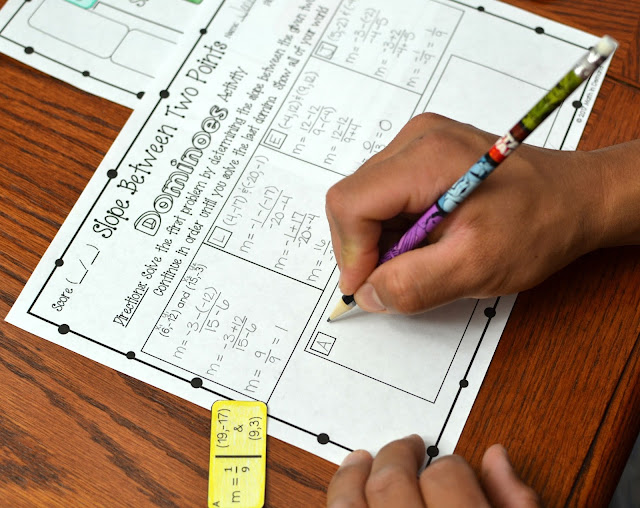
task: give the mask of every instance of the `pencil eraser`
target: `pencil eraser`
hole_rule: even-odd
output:
[[[598,41],[594,48],[597,53],[605,57],[607,57],[612,54],[615,50],[617,46],[617,41],[611,37],[607,35],[605,35]]]

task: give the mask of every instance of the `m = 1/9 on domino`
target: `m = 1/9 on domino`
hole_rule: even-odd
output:
[[[234,401],[222,400],[214,403],[212,407],[211,434],[211,446],[209,472],[208,506],[219,508],[233,507],[238,508],[260,508],[264,505],[266,468],[267,412],[266,404],[259,401]]]

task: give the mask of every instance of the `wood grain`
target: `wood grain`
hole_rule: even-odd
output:
[[[606,506],[640,425],[640,249],[624,248],[596,252],[583,257],[536,288],[520,295],[456,451],[477,467],[485,447],[494,442],[505,443],[518,470],[550,506]],[[204,506],[206,501],[209,439],[209,412],[2,322],[0,326],[0,378],[3,388],[0,415],[0,504],[8,506]],[[0,55],[0,274],[0,314],[3,318],[130,113],[126,108],[98,99],[8,58]],[[514,0],[510,3],[588,31],[614,35],[621,43],[579,148],[587,150],[640,137],[640,79],[638,67],[638,29],[640,2],[585,0],[532,1]],[[326,488],[336,466],[270,437],[268,446],[267,507],[323,507]]]

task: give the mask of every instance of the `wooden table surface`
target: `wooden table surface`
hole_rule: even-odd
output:
[[[483,450],[498,441],[506,446],[519,473],[538,491],[547,506],[607,506],[640,427],[640,247],[601,250],[583,257],[536,288],[520,294],[456,450],[478,468]],[[0,506],[205,506],[208,475],[210,412],[2,322],[0,326]],[[0,316],[5,316],[81,192],[130,114],[129,110],[76,89],[4,56],[0,56],[0,274]],[[510,0],[512,4],[591,33],[613,35],[620,43],[579,147],[586,150],[640,138],[640,0]],[[337,466],[271,437],[268,443],[267,507],[323,507],[327,485]]]

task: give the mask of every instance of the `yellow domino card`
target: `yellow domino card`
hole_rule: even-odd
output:
[[[208,506],[222,508],[262,508],[264,504],[266,465],[266,442],[267,406],[261,401],[218,401],[212,405],[211,448],[209,471]]]

